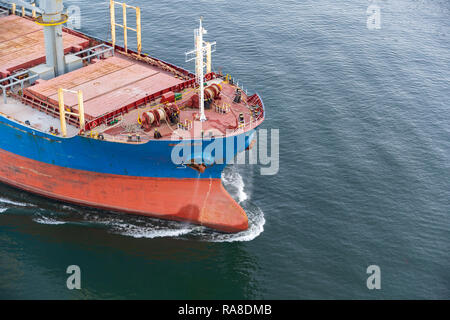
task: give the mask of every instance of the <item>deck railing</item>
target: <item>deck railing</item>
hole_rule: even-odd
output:
[[[39,75],[38,74],[30,75],[30,71],[28,70],[24,70],[8,77],[0,79],[0,88],[2,92],[5,105],[6,103],[7,105],[7,89],[12,90],[14,86],[20,85],[22,92],[24,88],[24,83],[27,82],[31,83],[31,81],[39,77]]]
[[[105,44],[101,44],[96,46],[88,48],[78,52],[74,53],[75,56],[77,56],[83,60],[87,60],[90,64],[92,58],[94,57],[99,59],[107,53],[111,53],[112,57],[114,55],[114,51],[113,47],[110,46]]]

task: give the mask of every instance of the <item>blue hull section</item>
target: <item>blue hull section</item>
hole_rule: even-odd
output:
[[[201,174],[189,167],[173,163],[171,156],[173,148],[180,141],[154,140],[141,144],[132,144],[103,141],[80,136],[76,136],[72,138],[63,138],[43,133],[10,120],[4,117],[0,117],[0,148],[9,152],[34,160],[58,166],[101,173],[120,175],[144,177],[169,178],[219,178],[226,164],[215,164],[207,168],[205,172]],[[254,136],[254,130],[234,136],[203,141],[199,140],[184,140],[180,143],[196,145],[200,152],[192,147],[192,154],[181,155],[186,159],[202,157],[211,161],[215,156],[215,152],[209,151],[208,144],[223,142],[223,155],[230,154],[236,155],[248,148]]]

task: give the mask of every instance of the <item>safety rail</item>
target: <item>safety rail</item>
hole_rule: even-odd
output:
[[[257,120],[261,119],[265,117],[265,107],[263,102],[259,94],[257,93],[254,94],[247,99],[247,103],[248,105],[252,105],[260,107],[261,111],[259,117],[255,120]]]
[[[105,44],[99,44],[99,45],[85,49],[81,51],[74,53],[75,56],[77,56],[83,60],[88,60],[89,64],[93,57],[99,58],[106,53],[110,52],[112,56],[113,54],[114,56],[114,48]],[[82,55],[87,54],[86,57]]]
[[[0,9],[0,17],[9,15],[9,10],[5,9],[4,10],[1,6]]]
[[[8,77],[0,79],[0,88],[2,91],[3,95],[4,103],[7,104],[7,93],[6,95],[7,89],[13,90],[12,89],[13,87],[20,84],[22,92],[24,88],[24,83],[28,81],[30,82],[32,80],[39,77],[39,75],[37,74],[29,76],[29,70],[25,70],[17,73]],[[18,78],[25,75],[27,75],[27,76],[23,78]]]
[[[22,96],[17,95],[13,95],[13,97],[25,104],[44,113],[52,116],[59,119],[59,106],[55,105],[49,100],[45,100],[37,96],[26,90]],[[66,121],[73,126],[78,127],[79,123],[79,119],[69,114],[66,117]]]
[[[4,3],[0,3],[0,16],[2,16],[2,13],[3,15],[5,10],[8,15],[10,11],[12,15],[17,15],[17,13],[23,17],[29,15],[34,18],[36,18],[36,11],[30,9],[23,6],[18,5],[14,3],[6,3],[2,2]],[[30,5],[34,7],[37,5],[34,3]],[[18,8],[19,6],[20,10]]]
[[[257,117],[254,117],[252,113],[252,116],[251,114],[250,121],[238,124],[237,128],[232,131],[235,132],[243,132],[248,129],[255,127],[261,123],[264,119],[265,113],[265,108],[262,100],[258,93],[255,93],[255,94],[247,98],[247,105],[252,106],[256,106],[255,110],[259,110],[259,113]]]
[[[245,132],[246,130],[257,127],[264,119],[264,112],[265,108],[262,100],[258,93],[256,93],[248,98],[247,103],[254,106],[259,106],[260,112],[257,118],[251,117],[249,122],[246,122],[238,126],[235,130],[231,131],[231,133]],[[145,135],[140,137],[139,140],[134,141],[127,138],[134,133],[130,133],[122,134],[122,136],[112,135],[101,133],[102,137],[106,140],[111,142],[126,143],[135,143],[140,144],[145,143],[153,139]],[[177,129],[191,130],[193,128],[192,121],[188,120],[183,123],[178,123]],[[223,138],[229,135],[226,134],[222,134],[222,136],[214,136],[217,138]],[[86,127],[86,131],[90,131],[88,129],[88,123]],[[100,134],[94,134],[94,137],[98,136]],[[192,137],[192,139],[198,139],[198,137]]]
[[[193,125],[193,124],[192,120],[186,119],[185,119],[184,123],[181,122],[177,124],[177,128],[180,129],[184,130],[188,130],[188,131],[192,129]]]
[[[125,114],[144,105],[147,105],[161,96],[165,93],[171,91],[178,92],[189,87],[196,87],[195,79],[191,79],[180,84],[162,90],[158,92],[154,93],[112,112],[106,113],[87,123],[85,127],[87,132],[98,126],[110,122],[114,118]],[[258,106],[260,110],[259,114],[257,118],[253,118],[242,126],[238,126],[235,131],[239,131],[248,128],[250,128],[261,121],[264,117],[265,111],[263,102],[258,93],[255,94],[247,98],[247,104],[250,105]],[[205,79],[209,81],[214,78],[224,77],[213,72],[205,75]]]

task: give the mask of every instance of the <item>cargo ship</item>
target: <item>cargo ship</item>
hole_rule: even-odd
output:
[[[252,147],[255,141],[255,132],[264,120],[265,112],[262,100],[257,93],[250,95],[230,76],[212,70],[211,58],[217,44],[203,40],[206,33],[201,18],[198,28],[194,30],[194,50],[186,53],[186,61],[196,61],[194,73],[142,52],[141,35],[140,8],[110,0],[111,39],[102,40],[66,27],[69,18],[61,0],[42,0],[34,2],[0,0],[0,182],[49,198],[78,205],[197,224],[223,232],[239,232],[248,229],[248,219],[244,210],[227,192],[222,185],[221,176],[228,159]],[[137,48],[128,48],[128,34],[136,35]],[[135,13],[136,23],[132,29],[127,23],[127,15]],[[116,44],[116,32],[123,34],[123,45]]]

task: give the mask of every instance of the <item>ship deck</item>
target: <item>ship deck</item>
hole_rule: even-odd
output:
[[[31,127],[49,134],[51,126],[60,130],[58,88],[72,91],[63,93],[66,110],[76,114],[78,110],[78,96],[70,92],[82,91],[83,97],[84,113],[86,121],[86,136],[96,138],[101,134],[104,139],[112,141],[143,143],[154,138],[154,129],[158,130],[164,139],[172,139],[174,134],[180,137],[188,135],[197,138],[204,136],[224,136],[233,131],[248,130],[257,126],[263,121],[263,113],[255,119],[251,109],[251,105],[260,105],[262,111],[262,103],[257,95],[249,96],[242,90],[242,101],[238,103],[233,102],[237,86],[213,74],[207,82],[207,86],[219,82],[222,88],[220,96],[216,98],[210,109],[205,111],[208,121],[200,123],[198,106],[193,108],[189,103],[193,95],[199,94],[192,74],[182,69],[153,58],[133,52],[126,52],[117,46],[113,53],[109,52],[84,60],[83,67],[49,80],[38,79],[34,84],[24,83],[23,88],[17,87],[7,91],[8,103],[0,102],[0,113],[23,124],[27,121]],[[0,18],[0,80],[16,72],[45,63],[45,49],[42,28],[29,19],[11,15]],[[140,123],[143,113],[163,108],[165,105],[161,98],[164,93],[178,93],[182,97],[173,103],[179,108],[179,123],[185,126],[163,121],[152,126],[152,130],[144,130]],[[102,43],[76,32],[70,32],[65,29],[63,36],[65,53],[76,52]],[[67,116],[68,137],[77,134],[78,119],[71,115]],[[239,121],[240,113],[244,117],[245,129]],[[225,106],[229,107],[227,112],[219,112]],[[197,129],[200,124],[202,128],[200,133]]]
[[[9,76],[13,72],[22,69],[30,68],[40,64],[45,63],[45,45],[44,40],[43,27],[29,20],[11,14],[10,16],[0,17],[0,78]],[[89,46],[89,40],[63,31],[63,43],[65,54],[79,51]]]
[[[39,97],[44,100],[48,100],[58,105],[58,88],[61,88],[73,91],[81,90],[83,94],[85,115],[87,119],[94,119],[107,113],[112,112],[130,103],[141,99],[164,89],[181,83],[182,81],[172,75],[153,66],[136,61],[119,54],[115,56],[100,60],[93,60],[90,65],[50,80],[38,80],[37,84],[26,89],[26,93]],[[78,99],[76,95],[72,94],[66,94],[64,98],[65,106],[73,110],[78,110]]]
[[[23,125],[28,125],[26,124],[28,121],[30,127],[34,127],[33,128],[43,132],[49,132],[49,128],[52,127],[60,132],[61,132],[61,125],[59,119],[51,116],[36,109],[31,108],[27,105],[26,105],[15,99],[8,99],[7,104],[4,103],[3,99],[0,99],[0,115],[3,115],[7,118],[17,122]],[[77,135],[79,131],[78,127],[68,124],[67,125],[67,129],[68,137],[72,137]]]

